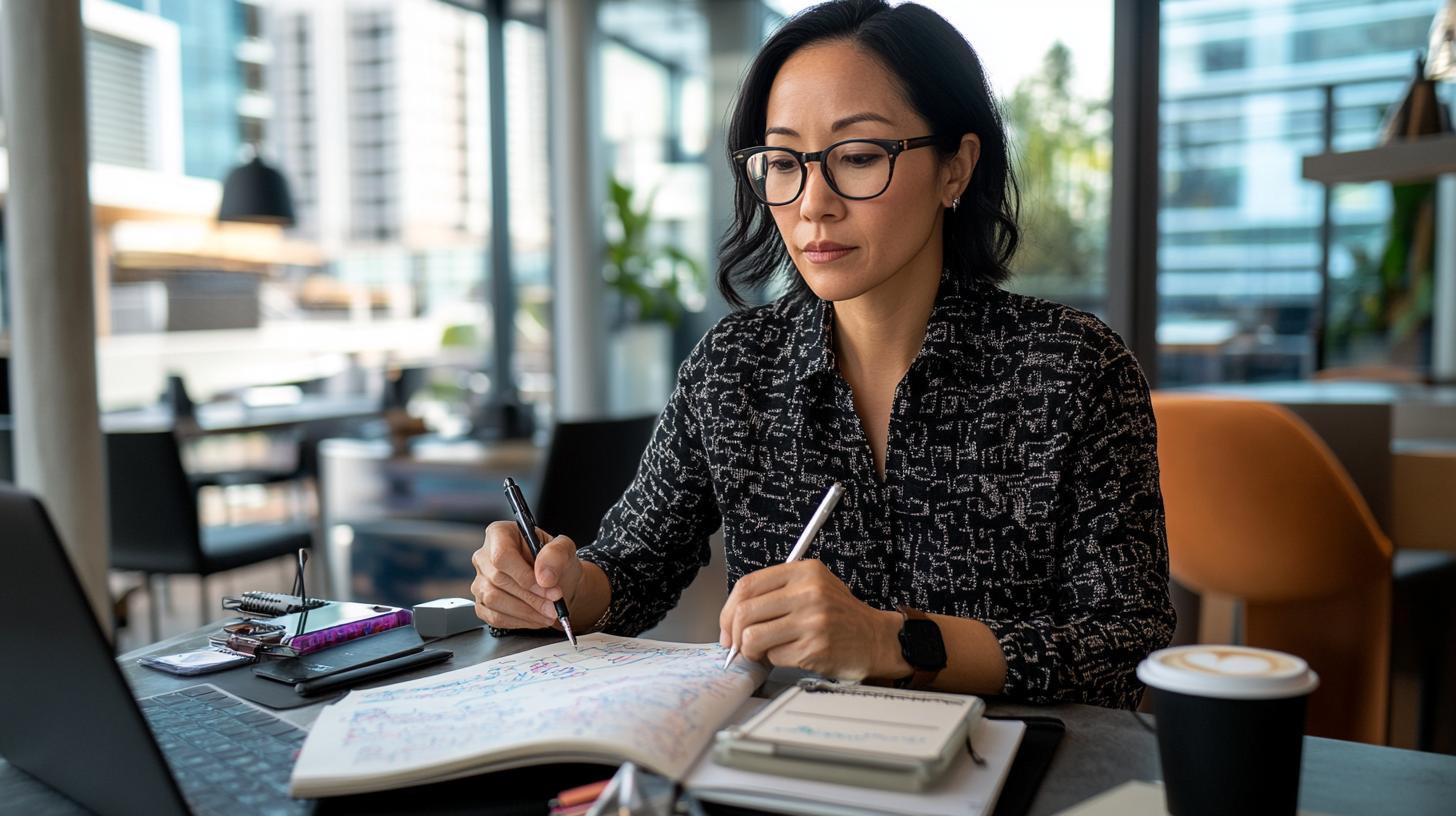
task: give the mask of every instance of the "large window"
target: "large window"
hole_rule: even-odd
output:
[[[676,332],[693,324],[688,315],[704,309],[708,260],[718,237],[710,234],[708,216],[710,163],[724,163],[722,156],[706,156],[708,41],[704,12],[689,4],[619,0],[601,5],[599,16],[603,45],[600,53],[601,129],[607,175],[604,232],[608,245],[607,274],[609,346],[608,351],[608,411],[621,416],[660,411],[674,383],[681,344],[673,343]]]
[[[546,35],[541,26],[519,21],[508,21],[504,27],[507,86],[507,142],[512,268],[519,306],[516,316],[515,378],[521,399],[536,406],[539,418],[548,418],[554,395],[551,332],[552,287],[551,274],[551,213],[548,149]]]
[[[149,404],[164,390],[168,374],[180,374],[196,400],[230,396],[249,386],[286,382],[326,382],[329,389],[378,391],[384,367],[428,367],[420,406],[432,427],[447,433],[467,432],[492,390],[491,261],[491,156],[485,15],[439,0],[319,3],[308,0],[87,0],[84,6],[97,277],[101,401],[107,411]],[[525,401],[548,405],[554,393],[551,376],[545,36],[538,17],[505,22],[507,151],[513,279],[518,285],[514,382]],[[281,171],[290,186],[297,222],[287,227],[215,221],[224,178],[255,155]]]
[[[1324,151],[1327,126],[1332,150],[1345,151],[1374,147],[1383,116],[1402,94],[1439,3],[1435,0],[1370,3],[1245,0],[1165,0],[1162,5],[1161,202],[1159,218],[1160,377],[1162,384],[1296,379],[1311,376],[1318,367],[1392,365],[1421,369],[1429,359],[1429,297],[1422,301],[1421,271],[1381,283],[1391,223],[1403,218],[1396,204],[1411,193],[1384,183],[1335,186],[1326,212],[1324,187],[1301,178],[1301,158]]]

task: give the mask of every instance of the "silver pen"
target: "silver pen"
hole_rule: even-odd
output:
[[[801,534],[797,542],[785,560],[785,564],[797,562],[801,559],[836,506],[843,494],[843,487],[836,481],[830,487]],[[732,644],[722,669],[725,671],[739,652],[736,644]]]

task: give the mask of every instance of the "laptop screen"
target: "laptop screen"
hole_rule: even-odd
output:
[[[188,809],[145,722],[44,509],[32,495],[0,483],[0,735],[0,756],[97,814],[186,814]]]

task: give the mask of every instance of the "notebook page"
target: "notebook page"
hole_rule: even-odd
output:
[[[329,795],[342,791],[380,790],[463,773],[483,766],[527,758],[628,758],[675,779],[683,775],[716,730],[764,679],[765,668],[739,660],[727,672],[721,669],[723,650],[715,644],[678,644],[594,634],[580,637],[580,652],[566,643],[554,644],[432,677],[354,693],[321,712],[299,756],[292,779],[293,795]]]

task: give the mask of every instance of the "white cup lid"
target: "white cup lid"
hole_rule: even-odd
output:
[[[1277,699],[1309,694],[1319,686],[1319,677],[1301,658],[1281,652],[1242,646],[1209,644],[1170,648],[1154,652],[1138,666],[1137,677],[1146,684],[1163,690],[1198,696],[1231,699]]]

